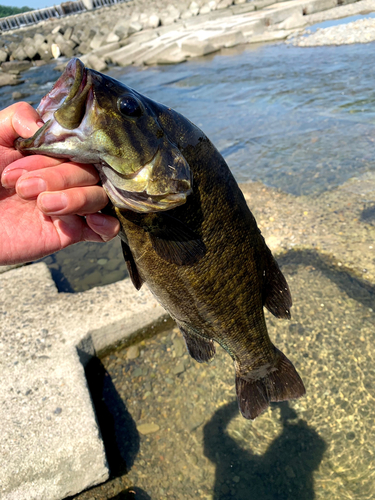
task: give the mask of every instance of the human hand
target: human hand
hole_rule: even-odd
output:
[[[20,136],[24,138],[31,137],[43,124],[37,112],[29,105],[21,102],[10,106],[0,112],[0,265],[28,262],[46,256],[70,245],[82,241],[93,241],[100,242],[107,241],[115,237],[119,230],[119,222],[114,217],[97,213],[107,205],[108,197],[102,187],[97,185],[99,179],[96,169],[90,165],[84,165],[39,155],[25,157],[14,148],[14,140]]]

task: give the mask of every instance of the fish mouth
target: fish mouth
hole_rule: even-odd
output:
[[[61,145],[66,139],[79,135],[79,128],[85,118],[86,113],[92,103],[93,97],[91,77],[89,73],[83,64],[79,59],[73,58],[67,65],[64,71],[52,88],[42,99],[36,111],[45,124],[31,137],[27,139],[19,138],[15,141],[15,146],[22,154],[46,154],[53,157],[57,157],[73,159],[70,151],[64,153],[57,151],[57,147],[51,148],[59,142]]]
[[[37,109],[38,113],[44,122],[46,122],[53,118],[65,129],[72,130],[78,127],[82,121],[86,111],[87,99],[88,93],[92,85],[87,70],[81,61],[74,57],[68,64],[60,77],[56,82],[51,90],[42,99]]]

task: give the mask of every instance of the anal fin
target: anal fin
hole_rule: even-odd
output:
[[[238,404],[241,412],[244,417],[248,419],[254,419],[268,407],[270,402],[278,402],[292,399],[296,399],[304,395],[306,391],[303,383],[301,379],[293,365],[282,352],[276,349],[276,353],[277,357],[274,365],[268,368],[268,372],[262,377],[256,378],[256,374],[250,372],[245,375],[236,372],[236,388]]]
[[[189,353],[192,358],[199,362],[206,362],[213,358],[216,351],[214,342],[212,340],[203,338],[193,331],[184,325],[185,326],[178,325],[185,341],[187,349]]]

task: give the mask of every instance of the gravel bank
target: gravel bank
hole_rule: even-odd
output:
[[[309,34],[309,30],[305,30],[302,34],[293,39],[293,44],[297,46],[304,47],[331,45],[338,45],[360,43],[368,43],[375,40],[375,19],[371,18],[365,18],[346,24],[342,24],[326,28],[320,28],[314,33]]]

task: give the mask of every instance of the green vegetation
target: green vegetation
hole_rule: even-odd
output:
[[[35,10],[31,8],[26,6],[20,8],[0,5],[0,18],[9,16],[22,13],[33,10]]]

